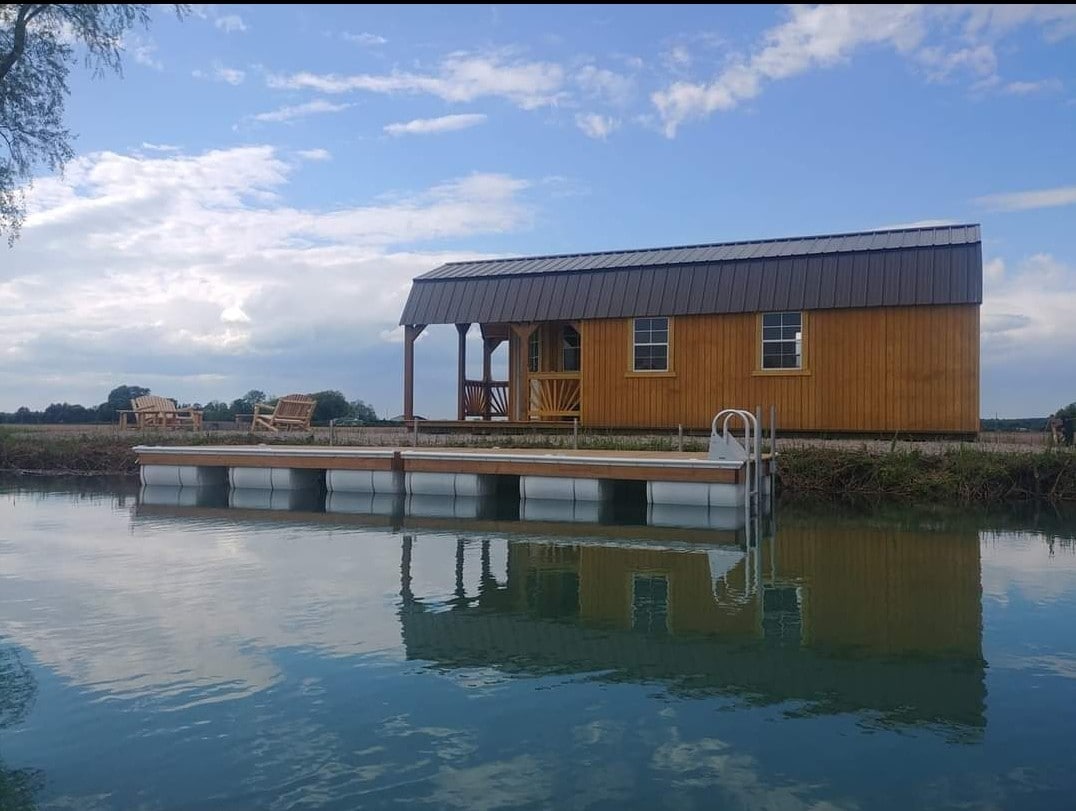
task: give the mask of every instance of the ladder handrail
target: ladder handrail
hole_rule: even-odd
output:
[[[759,435],[758,422],[755,415],[743,409],[728,408],[722,410],[716,414],[711,423],[711,437],[716,436],[718,420],[724,418],[722,422],[722,436],[727,440],[729,435],[728,424],[733,417],[739,417],[744,425],[743,447],[749,462],[754,456],[757,465],[759,453]],[[758,489],[757,484],[754,490]],[[752,490],[749,485],[748,490]]]

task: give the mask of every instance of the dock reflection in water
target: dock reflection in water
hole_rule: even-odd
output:
[[[595,673],[610,681],[658,682],[683,695],[721,694],[754,706],[799,701],[801,714],[862,713],[867,724],[924,726],[961,740],[975,739],[986,724],[979,539],[975,530],[914,534],[890,528],[807,520],[782,522],[779,530],[748,536],[740,509],[704,518],[682,509],[686,527],[586,523],[603,517],[598,504],[530,501],[518,505],[478,498],[392,497],[329,493],[322,512],[316,497],[264,493],[258,498],[232,496],[226,510],[210,495],[167,494],[143,491],[139,515],[179,517],[256,515],[258,509],[291,509],[290,519],[393,527],[401,532],[400,624],[406,657],[450,668],[491,668],[515,674]],[[425,535],[455,537],[455,560],[439,579],[452,578],[455,586],[425,594],[413,588],[411,569],[420,559]],[[492,546],[503,549],[501,569],[494,568]],[[679,514],[669,510],[658,519],[671,525]]]

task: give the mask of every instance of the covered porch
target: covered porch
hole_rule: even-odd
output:
[[[535,323],[455,323],[458,338],[457,420],[570,421],[581,417],[581,346],[579,324],[573,320]],[[427,324],[404,324],[404,420],[414,420],[414,343],[426,328]],[[482,372],[479,378],[467,377],[468,336],[474,326],[481,334]],[[504,345],[507,353],[507,379],[495,379],[493,373],[495,353]]]

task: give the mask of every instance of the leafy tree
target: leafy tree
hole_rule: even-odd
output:
[[[116,420],[118,411],[130,408],[132,399],[150,394],[150,389],[139,386],[120,385],[110,391],[106,401],[97,407],[97,419],[102,422],[112,422]]]
[[[215,400],[211,400],[204,405],[203,410],[203,419],[206,421],[229,421],[235,418],[235,412],[233,408],[223,401]]]
[[[1056,411],[1056,415],[1062,419],[1062,432],[1064,443],[1070,446],[1076,441],[1076,401]]]
[[[150,4],[0,4],[0,143],[7,151],[0,150],[0,232],[7,231],[9,244],[13,244],[26,213],[23,187],[31,182],[37,166],[60,171],[73,156],[72,135],[63,122],[70,69],[76,61],[76,46],[84,55],[85,64],[97,77],[111,71],[120,74],[123,36],[134,27],[149,27]],[[190,11],[187,5],[175,5],[176,13],[182,18]]]
[[[249,414],[253,413],[255,404],[268,402],[270,398],[263,391],[257,390],[251,390],[242,396],[232,401],[230,408],[233,417],[238,414]]]
[[[97,413],[78,404],[65,403],[53,403],[46,408],[42,416],[42,422],[49,424],[83,424],[97,421]]]
[[[310,394],[317,402],[313,417],[313,422],[326,423],[330,420],[349,416],[351,407],[345,397],[340,391],[328,390]]]
[[[378,418],[373,408],[362,400],[358,399],[353,401],[349,404],[350,408],[349,416],[367,423],[376,422]]]

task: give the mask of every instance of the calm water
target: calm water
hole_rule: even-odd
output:
[[[757,808],[761,809],[1074,808],[1076,799],[1076,522],[1046,514],[1026,517],[907,513],[843,515],[832,510],[781,509],[774,530],[747,551],[735,531],[421,518],[327,514],[315,499],[307,513],[232,508],[173,492],[141,504],[137,489],[0,485],[0,809],[118,809],[379,808],[414,803],[433,808]]]

